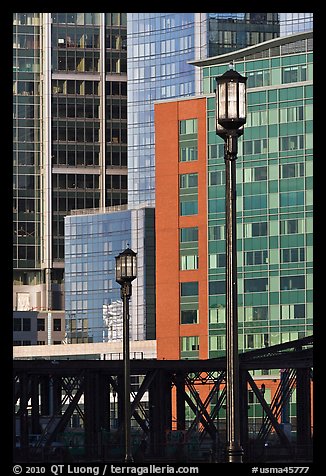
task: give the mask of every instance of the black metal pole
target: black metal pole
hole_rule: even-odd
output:
[[[242,463],[243,454],[243,450],[240,443],[240,422],[239,399],[239,368],[238,345],[238,316],[237,293],[237,269],[236,228],[236,167],[237,147],[238,133],[227,133],[225,140],[226,187],[226,342],[227,364],[227,378],[226,382],[227,388],[227,462]]]
[[[124,282],[121,287],[121,295],[123,302],[123,349],[124,371],[124,427],[125,449],[125,463],[133,462],[131,450],[131,422],[130,399],[130,364],[129,341],[129,299],[131,295],[131,283],[127,282]]]

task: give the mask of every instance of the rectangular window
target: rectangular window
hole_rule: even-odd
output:
[[[280,167],[280,174],[281,178],[290,178],[303,177],[304,175],[304,163],[302,162],[300,163],[282,164]]]
[[[198,227],[193,227],[187,228],[180,229],[179,256],[180,254],[180,270],[189,270],[198,269],[199,264],[198,259]]]
[[[245,307],[245,314],[244,312],[245,317],[245,321],[262,320],[267,320],[268,318],[268,307],[266,306],[250,307],[252,306],[248,307]]]
[[[209,309],[209,322],[212,324],[220,323],[224,323],[225,321],[225,316],[226,308],[221,305],[218,305],[217,308],[215,308]]]
[[[304,203],[304,192],[302,191],[290,191],[292,192],[288,192],[280,193],[280,206],[282,207],[286,207],[303,205]]]
[[[61,331],[61,319],[53,319],[53,331]]]
[[[189,174],[181,174],[179,177],[179,183],[180,189],[198,188],[198,174],[196,173],[191,173]]]
[[[218,253],[220,254],[210,254],[209,257],[209,268],[212,269],[217,268],[221,268],[219,267],[225,268],[226,264],[226,255],[222,253]]]
[[[43,318],[38,318],[37,321],[37,331],[45,331],[45,319]]]
[[[301,318],[305,318],[305,304],[295,304],[287,305],[289,304],[285,305],[281,305],[281,319],[290,319]]]
[[[300,262],[305,261],[305,248],[285,248],[287,249],[282,249],[280,250],[281,256],[281,262],[283,263],[296,262]]]
[[[216,185],[220,185],[225,184],[225,171],[212,171],[210,172],[209,173],[209,186]]]
[[[259,236],[267,236],[267,222],[258,222],[256,223],[248,223],[244,224],[244,236],[245,238],[249,238]]]
[[[280,280],[280,289],[283,290],[293,290],[304,289],[305,287],[305,276],[303,275],[299,275],[297,276],[291,276],[281,277]]]
[[[197,135],[197,119],[188,119],[186,120],[181,120],[179,123],[179,161],[183,162],[188,161],[192,161],[197,160],[198,156]]]
[[[181,340],[180,344],[181,348],[180,357],[182,359],[195,359],[199,357],[199,337],[197,336],[185,336],[180,339]]]
[[[181,135],[196,134],[198,129],[198,122],[196,118],[192,118],[194,119],[188,119],[179,121],[179,134]]]
[[[292,219],[288,220],[281,220],[280,223],[280,233],[281,235],[294,234],[304,233],[304,219]]]
[[[189,228],[184,228],[180,229],[180,243],[198,242],[198,227],[187,227]]]
[[[266,264],[268,261],[267,255],[267,250],[264,250],[260,251],[255,251],[245,252],[245,264],[248,265],[257,265]]]
[[[198,200],[187,200],[180,198],[180,215],[183,216],[195,215],[198,214]]]
[[[244,209],[246,210],[259,209],[263,209],[267,208],[267,196],[265,195],[247,195],[249,196],[244,196]]]
[[[294,150],[303,149],[304,147],[304,136],[302,135],[298,135],[294,136],[280,137],[279,141],[280,141],[279,145],[280,149],[280,151]]]
[[[197,191],[198,181],[198,173],[191,173],[189,174],[181,174],[179,178],[179,188],[180,210],[180,215],[182,216],[193,215],[198,213],[198,195]]]
[[[244,168],[243,173],[243,180],[245,183],[258,181],[267,180],[267,170],[268,170],[267,166],[261,166],[263,167],[258,167]]]
[[[184,254],[182,253],[180,257],[180,270],[193,270],[198,269],[199,263],[198,254]]]
[[[26,331],[31,331],[31,319],[29,318],[25,318],[21,321],[23,321],[23,329],[21,330]]]
[[[225,281],[211,281],[209,284],[209,294],[210,296],[215,295],[225,294],[226,290],[226,285]]]
[[[212,241],[219,240],[224,240],[225,238],[225,225],[217,225],[215,226],[210,226],[208,230],[208,236],[209,240],[214,240]]]
[[[251,279],[245,279],[244,282],[244,291],[245,293],[250,292],[262,292],[267,291],[268,285],[268,279],[266,278],[253,278]]]
[[[13,321],[13,331],[21,331],[22,329],[22,321],[19,317],[19,320],[18,318],[14,318]]]
[[[181,309],[181,324],[197,324],[198,322],[198,313],[199,313],[198,309],[194,309],[184,310]]]
[[[307,79],[307,65],[300,65],[296,66],[291,66],[283,67],[282,70],[282,83],[284,84],[301,81],[306,81]]]
[[[180,283],[180,295],[183,296],[198,296],[198,282],[182,282],[184,283]]]

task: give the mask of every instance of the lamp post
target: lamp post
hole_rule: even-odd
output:
[[[133,460],[131,452],[131,442],[130,438],[131,428],[130,399],[130,364],[129,341],[129,300],[132,293],[132,287],[131,283],[137,276],[136,270],[137,264],[136,253],[129,248],[128,248],[115,257],[116,263],[116,280],[121,286],[121,297],[123,301],[123,349],[124,371],[124,428],[125,450],[125,462],[132,462]]]
[[[227,379],[226,383],[227,393],[227,462],[243,463],[243,450],[240,443],[239,379],[238,336],[237,274],[236,237],[236,165],[238,137],[243,133],[243,127],[246,121],[246,82],[247,78],[242,76],[237,72],[233,70],[233,65],[230,65],[230,69],[216,79],[216,133],[224,139],[224,157],[226,169],[226,327]]]

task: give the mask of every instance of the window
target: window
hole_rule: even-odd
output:
[[[301,318],[305,318],[305,304],[288,304],[286,305],[281,305],[281,319],[290,319]]]
[[[281,263],[300,262],[305,261],[305,248],[288,248],[286,249],[282,249],[280,250],[281,258]]]
[[[38,318],[37,321],[37,331],[45,331],[45,319],[43,318]]]
[[[181,296],[198,296],[198,282],[183,282],[185,283],[180,283],[180,292]]]
[[[304,136],[302,135],[295,135],[297,136],[280,137],[280,142],[279,146],[281,151],[292,150],[303,149],[304,147]]]
[[[244,178],[243,177],[244,182],[251,182],[258,181],[267,180],[267,166],[263,166],[261,167],[257,167],[245,168],[243,172]]]
[[[53,319],[53,331],[61,331],[61,319]]]
[[[209,186],[216,185],[220,185],[225,184],[225,171],[212,171],[210,172],[209,173]]]
[[[179,245],[180,259],[180,270],[187,270],[198,269],[199,264],[198,259],[198,227],[192,227],[190,228],[186,228],[180,229],[180,241]]]
[[[209,295],[216,295],[225,294],[226,290],[226,285],[225,281],[211,281],[209,284]]]
[[[179,134],[182,135],[193,134],[197,133],[198,123],[197,119],[195,117],[194,119],[190,119],[182,120],[179,122]]]
[[[183,162],[188,161],[192,161],[197,160],[198,156],[197,143],[197,119],[187,119],[179,122],[179,161]]]
[[[243,155],[250,155],[254,154],[267,153],[268,151],[267,145],[268,145],[267,139],[256,139],[258,140],[247,141],[243,141]]]
[[[209,240],[224,240],[225,238],[225,225],[218,225],[214,226],[210,226],[208,230],[208,236]]]
[[[198,184],[198,174],[196,173],[191,173],[189,174],[181,174],[179,177],[179,181],[180,189],[186,189],[193,188],[197,188]]]
[[[226,346],[226,341],[225,336],[221,336],[211,335],[209,338],[209,350],[212,351],[221,351],[225,350]]]
[[[180,270],[191,270],[198,269],[199,262],[198,258],[198,254],[187,254],[185,255],[181,255],[180,258]]]
[[[180,243],[183,243],[194,242],[198,241],[198,227],[190,227],[188,228],[184,228],[180,229]]]
[[[197,336],[183,336],[185,337],[181,337],[181,341],[180,343],[181,347],[180,358],[183,359],[191,359],[198,358],[199,354],[199,337]]]
[[[218,305],[217,308],[215,308],[209,309],[209,322],[212,324],[220,323],[224,323],[225,321],[225,315],[226,309],[224,306],[220,305]]]
[[[267,291],[268,283],[268,279],[266,278],[254,278],[252,279],[245,279],[244,282],[244,291],[245,293],[250,292],[262,292]]]
[[[307,79],[307,65],[299,65],[297,66],[289,66],[282,68],[282,83],[288,83],[302,81],[306,81]]]
[[[267,250],[264,250],[260,251],[255,251],[245,252],[245,264],[248,265],[255,265],[266,264],[268,261],[268,257]]]
[[[267,208],[267,196],[265,195],[249,195],[243,197],[244,199],[244,208],[245,210],[258,209],[263,209]]]
[[[198,323],[198,309],[195,309],[191,310],[181,310],[181,324],[194,324]]]
[[[180,198],[180,215],[183,216],[195,215],[198,214],[198,200],[187,200],[183,197],[184,198]]]
[[[281,178],[288,178],[303,177],[304,175],[304,163],[293,163],[291,164],[282,164],[280,167],[280,174]]]
[[[225,268],[226,264],[226,255],[223,253],[220,253],[216,254],[209,254],[209,269],[213,269],[223,267],[221,268]]]
[[[23,321],[23,331],[31,331],[31,319],[29,318],[25,318],[21,321]]]
[[[293,290],[304,289],[305,287],[305,276],[303,275],[299,275],[297,276],[291,276],[281,277],[280,280],[280,289],[283,290]]]
[[[21,331],[22,329],[22,320],[17,318],[14,318],[13,321],[13,331]]]
[[[258,222],[256,223],[248,223],[244,224],[244,236],[245,238],[249,238],[259,236],[267,236],[267,222]]]
[[[181,174],[179,178],[180,194],[180,215],[183,216],[189,215],[193,215],[198,213],[198,196],[197,192],[198,180],[198,173],[192,173],[190,174]]]
[[[289,192],[285,192],[280,194],[280,206],[284,207],[295,206],[303,205],[304,203],[304,192],[302,191],[293,191]]]
[[[304,233],[304,219],[292,219],[288,220],[281,220],[280,223],[280,234],[283,235],[291,234]]]
[[[267,320],[268,316],[268,307],[266,306],[250,307],[252,306],[248,307],[245,307],[244,311],[245,321],[262,320]]]

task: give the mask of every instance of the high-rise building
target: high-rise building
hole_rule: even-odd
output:
[[[130,339],[135,340],[155,339],[155,244],[154,223],[155,219],[154,208],[139,206],[129,209],[124,205],[114,210],[76,210],[65,218],[65,291],[66,337],[67,343],[79,343],[110,342],[122,339],[123,321],[123,310],[119,284],[115,280],[115,257],[127,247],[131,247],[137,254],[137,277],[132,284],[132,295],[130,301]]]
[[[13,144],[14,183],[13,210],[14,271],[13,306],[16,311],[63,309],[64,239],[64,218],[71,209],[97,208],[127,203],[127,122],[126,13],[14,13],[13,18],[13,45],[14,49],[13,98],[14,127]]]
[[[225,187],[224,141],[215,133],[216,77],[228,70],[229,63],[233,62],[235,70],[248,78],[248,112],[243,136],[239,137],[239,149],[236,165],[236,202],[238,297],[238,331],[239,353],[296,340],[313,334],[313,54],[312,31],[267,41],[240,51],[192,63],[200,68],[203,76],[204,94],[198,97],[156,102],[155,107],[156,195],[156,336],[158,359],[204,359],[224,356],[226,351],[226,310]],[[282,376],[282,370],[253,370],[253,377],[264,391],[267,402],[273,401]],[[249,421],[253,428],[260,427],[262,414],[253,392],[249,391]],[[281,421],[287,425],[296,425],[296,395],[294,390]],[[219,412],[220,424],[225,423],[225,410]]]
[[[157,100],[190,96],[203,92],[199,71],[188,62],[227,53],[283,35],[309,29],[312,29],[312,13],[226,13],[127,13],[128,60],[127,66],[128,74],[128,203],[137,204],[145,201],[153,205],[155,204],[155,184],[154,121],[153,102]]]
[[[200,96],[159,102],[155,104],[156,180],[156,264],[156,326],[157,354],[159,359],[195,359],[213,358],[225,354],[225,288],[225,180],[224,141],[215,134],[215,97],[216,77],[224,73],[232,61],[237,72],[247,77],[248,113],[243,135],[239,139],[239,150],[236,165],[236,197],[239,339],[239,352],[287,342],[310,335],[313,331],[313,199],[313,52],[312,31],[271,40],[239,51],[192,63],[202,69],[204,94]],[[270,371],[255,371],[255,375],[263,378]],[[266,379],[266,388],[271,384]]]

